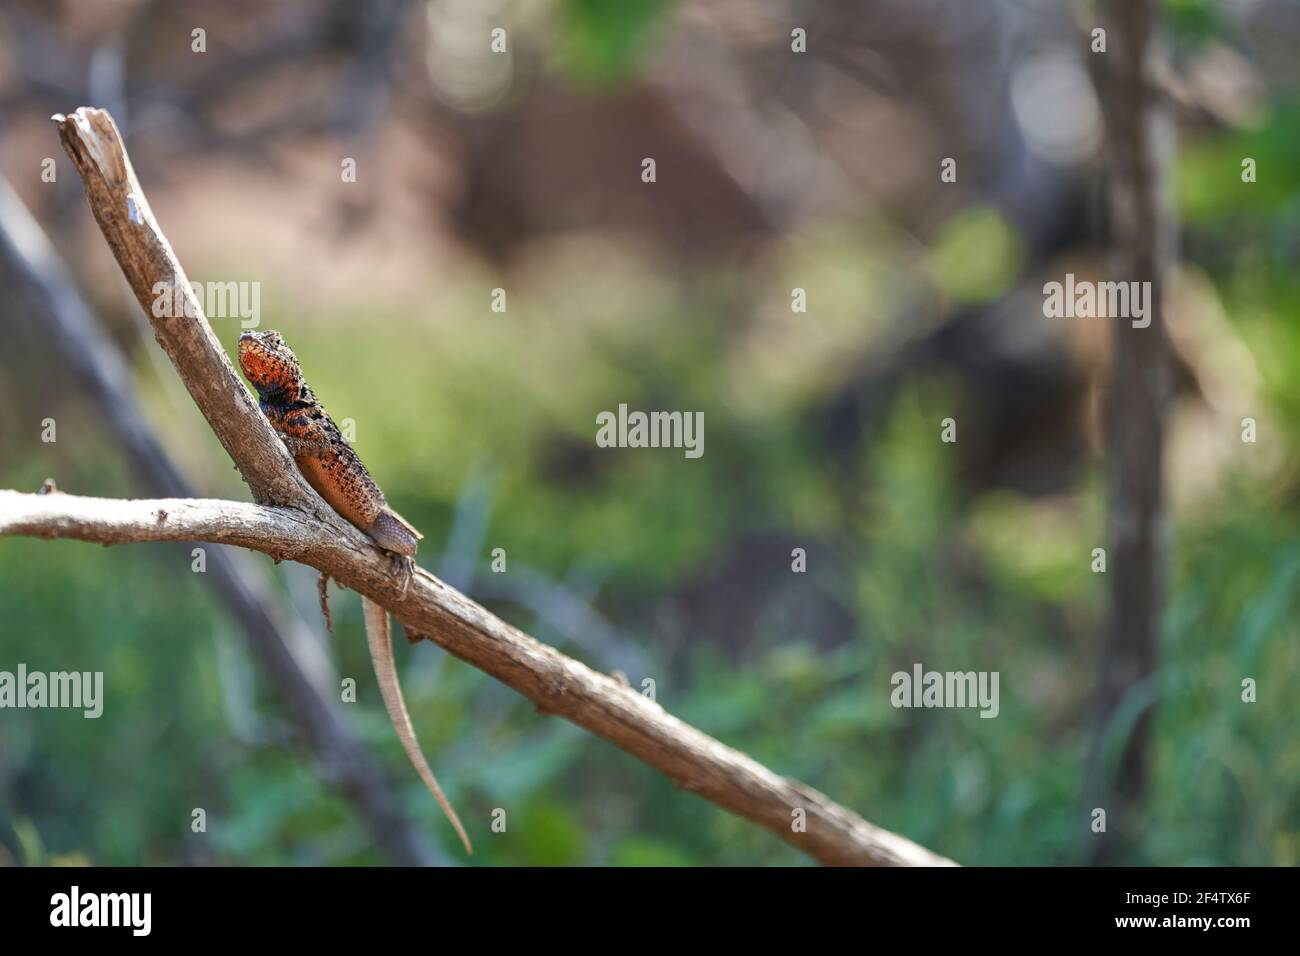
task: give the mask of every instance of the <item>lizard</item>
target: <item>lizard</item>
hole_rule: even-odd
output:
[[[369,536],[379,547],[394,558],[397,567],[405,573],[404,592],[414,572],[414,558],[423,535],[389,506],[384,494],[306,382],[297,358],[277,331],[242,331],[238,341],[238,359],[242,372],[257,392],[259,407],[285,445],[305,479],[339,515]],[[363,596],[363,609],[370,655],[387,712],[407,756],[455,830],[470,855],[473,847],[458,817],[423,757],[398,681],[391,643],[391,628],[387,611]]]

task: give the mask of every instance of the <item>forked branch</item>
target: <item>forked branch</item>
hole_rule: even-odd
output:
[[[113,120],[103,111],[83,108],[70,118],[56,116],[64,144],[82,176],[93,212],[168,356],[261,504],[193,499],[129,501],[0,492],[0,533],[74,538],[105,543],[152,540],[200,540],[232,544],[312,566],[389,610],[410,633],[422,635],[529,698],[541,712],[562,716],[613,743],[713,803],[752,820],[824,864],[951,865],[949,861],[900,836],[874,826],[818,792],[782,776],[676,718],[622,682],[596,672],[509,625],[421,568],[405,591],[388,560],[365,535],[337,517],[307,486],[240,382],[192,295],[186,307],[194,317],[156,318],[151,307],[157,283],[181,283],[180,295],[189,296],[183,271],[157,225],[131,168]]]

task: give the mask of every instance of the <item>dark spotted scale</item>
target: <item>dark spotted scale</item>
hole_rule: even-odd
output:
[[[258,392],[260,407],[293,456],[300,471],[326,502],[347,520],[371,536],[379,546],[398,555],[398,564],[405,564],[407,585],[412,577],[420,533],[388,506],[380,489],[305,382],[298,361],[276,331],[241,333],[237,354],[245,376]],[[400,688],[391,646],[391,632],[386,611],[368,598],[363,598],[367,639],[385,706],[410,761],[447,816],[469,853],[473,850],[468,835],[422,755]]]
[[[243,374],[258,392],[260,407],[288,448],[307,481],[335,511],[370,536],[384,549],[409,557],[415,554],[422,535],[388,506],[383,493],[305,381],[299,363],[277,331],[242,332],[238,345],[238,357]]]

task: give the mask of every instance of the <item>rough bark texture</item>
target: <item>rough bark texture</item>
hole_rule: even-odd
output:
[[[260,418],[255,404],[217,340],[179,262],[154,217],[111,117],[103,110],[81,108],[72,116],[55,115],[60,137],[83,182],[92,211],[139,304],[150,319],[157,340],[176,367],[190,372],[181,376],[194,401],[241,472],[257,501],[280,504],[303,503],[314,497],[267,422],[251,423]],[[178,293],[183,306],[179,314],[155,316],[155,304],[163,297],[175,304]]]
[[[419,865],[446,862],[424,839],[401,810],[400,801],[388,785],[376,760],[339,717],[339,705],[326,698],[301,667],[291,648],[306,641],[307,622],[275,598],[255,557],[236,550],[215,547],[210,553],[206,578],[241,631],[275,690],[278,702],[326,777],[350,801],[378,847],[397,865]],[[156,438],[135,398],[128,369],[114,343],[104,333],[43,232],[5,180],[0,177],[0,276],[27,307],[21,312],[63,356],[87,397],[100,412],[107,437],[130,463],[138,481],[154,495],[189,498],[194,492]]]
[[[503,622],[421,568],[405,590],[389,559],[366,536],[333,513],[310,489],[239,381],[195,301],[193,318],[173,319],[153,315],[154,284],[185,277],[152,215],[109,115],[84,107],[71,118],[55,116],[65,145],[82,176],[93,211],[174,366],[259,500],[277,507],[198,499],[127,501],[0,492],[0,533],[72,538],[109,543],[145,540],[205,540],[235,545],[310,565],[388,609],[411,633],[423,635],[528,697],[543,712],[562,716],[611,742],[717,805],[748,818],[825,864],[942,865],[951,862],[897,835],[874,826],[818,792],[786,778],[666,713],[660,706],[611,677],[597,673]]]
[[[562,716],[607,739],[669,776],[680,786],[754,821],[827,864],[936,865],[951,863],[904,838],[874,826],[814,790],[776,774],[755,761],[666,713],[661,707],[614,678],[596,672],[522,633],[420,568],[404,594],[390,562],[358,530],[343,537],[300,510],[210,499],[113,500],[61,494],[27,494],[0,490],[0,535],[25,535],[115,544],[142,541],[197,540],[236,545],[313,566],[390,610],[410,633],[425,635],[456,656],[476,666],[528,697],[541,712]],[[802,809],[807,832],[798,832],[794,825]]]

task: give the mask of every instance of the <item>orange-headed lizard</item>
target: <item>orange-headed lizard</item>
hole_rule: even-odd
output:
[[[243,332],[238,341],[238,359],[244,375],[257,391],[261,409],[284,442],[306,480],[337,513],[371,537],[384,550],[395,555],[410,581],[421,533],[388,506],[385,496],[305,381],[297,359],[277,331]],[[472,846],[459,819],[438,784],[419,747],[396,675],[387,611],[363,597],[369,649],[385,706],[409,759],[449,819],[469,853]]]

